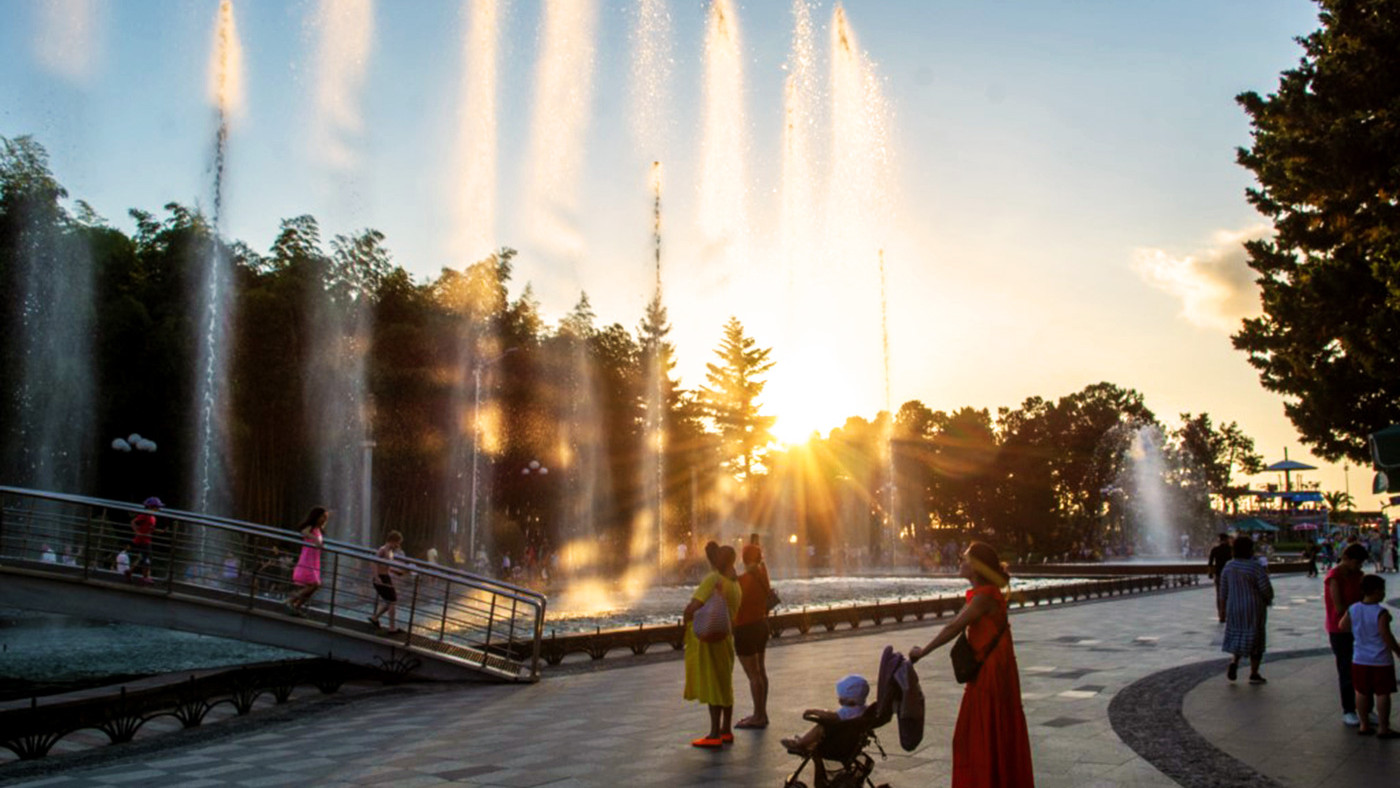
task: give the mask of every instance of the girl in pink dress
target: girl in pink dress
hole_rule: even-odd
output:
[[[299,616],[305,615],[303,608],[305,604],[321,585],[320,567],[321,551],[324,541],[324,527],[329,517],[329,511],[322,507],[313,507],[299,527],[303,537],[301,552],[292,574],[292,582],[300,588],[288,598],[286,604],[290,612]]]

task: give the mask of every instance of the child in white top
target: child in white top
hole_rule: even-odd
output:
[[[1397,689],[1396,675],[1392,653],[1400,655],[1400,647],[1390,629],[1391,614],[1381,604],[1385,594],[1385,580],[1376,574],[1368,574],[1361,581],[1363,601],[1352,604],[1339,623],[1340,630],[1352,632],[1354,640],[1352,675],[1360,724],[1357,732],[1361,735],[1377,734],[1378,738],[1390,739],[1400,738],[1400,734],[1391,729],[1389,718],[1391,701],[1390,697]],[[1373,696],[1379,731],[1370,727],[1369,716],[1372,708]]]

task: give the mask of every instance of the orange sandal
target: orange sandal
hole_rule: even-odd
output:
[[[716,749],[722,748],[723,742],[721,738],[702,737],[691,742],[692,747]]]
[[[731,733],[723,733],[720,737],[720,741],[724,744],[729,744],[733,743],[734,739],[734,735]]]

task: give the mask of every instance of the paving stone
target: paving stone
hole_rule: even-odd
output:
[[[779,639],[768,651],[771,726],[764,731],[743,731],[733,747],[705,753],[687,745],[709,725],[704,707],[680,700],[683,669],[678,655],[638,664],[621,657],[550,674],[537,684],[406,687],[392,695],[355,697],[343,711],[283,718],[257,726],[257,715],[50,760],[85,764],[56,774],[51,763],[41,773],[22,763],[0,766],[0,784],[48,785],[180,784],[271,785],[282,779],[317,785],[423,785],[449,781],[459,785],[507,787],[653,785],[683,786],[778,785],[799,763],[779,747],[778,738],[807,729],[801,710],[834,704],[834,681],[849,672],[876,675],[880,650],[888,643],[902,650],[928,641],[946,621],[931,620],[819,640]],[[1268,686],[1226,683],[1211,586],[1018,611],[1011,615],[1038,787],[1210,785],[1175,780],[1142,741],[1171,730],[1171,737],[1236,767],[1242,781],[1217,784],[1311,788],[1338,784],[1385,785],[1399,755],[1342,727],[1332,664],[1322,626],[1321,581],[1288,575],[1274,580],[1283,604],[1270,612]],[[891,757],[876,764],[875,783],[945,785],[951,773],[951,738],[963,688],[953,681],[947,657],[936,655],[918,666],[927,701],[927,725],[922,745],[912,754],[900,750],[893,727],[880,732]],[[746,682],[736,667],[736,718],[750,711]],[[1125,711],[1134,698],[1153,698],[1137,718]],[[240,726],[236,735],[218,733],[229,725]]]

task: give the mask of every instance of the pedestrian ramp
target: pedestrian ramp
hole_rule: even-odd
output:
[[[130,519],[145,510],[139,505],[0,485],[0,600],[9,607],[165,628],[262,644],[374,666],[411,677],[521,682],[537,681],[546,601],[542,594],[495,580],[412,559],[398,559],[398,632],[388,631],[369,622],[376,596],[369,580],[373,549],[327,539],[321,555],[321,587],[299,616],[285,605],[292,566],[301,547],[301,535],[286,529],[170,509],[158,512],[159,528],[152,538],[150,579],[142,566],[125,573],[119,557],[131,542]],[[127,562],[137,560],[127,549]]]

